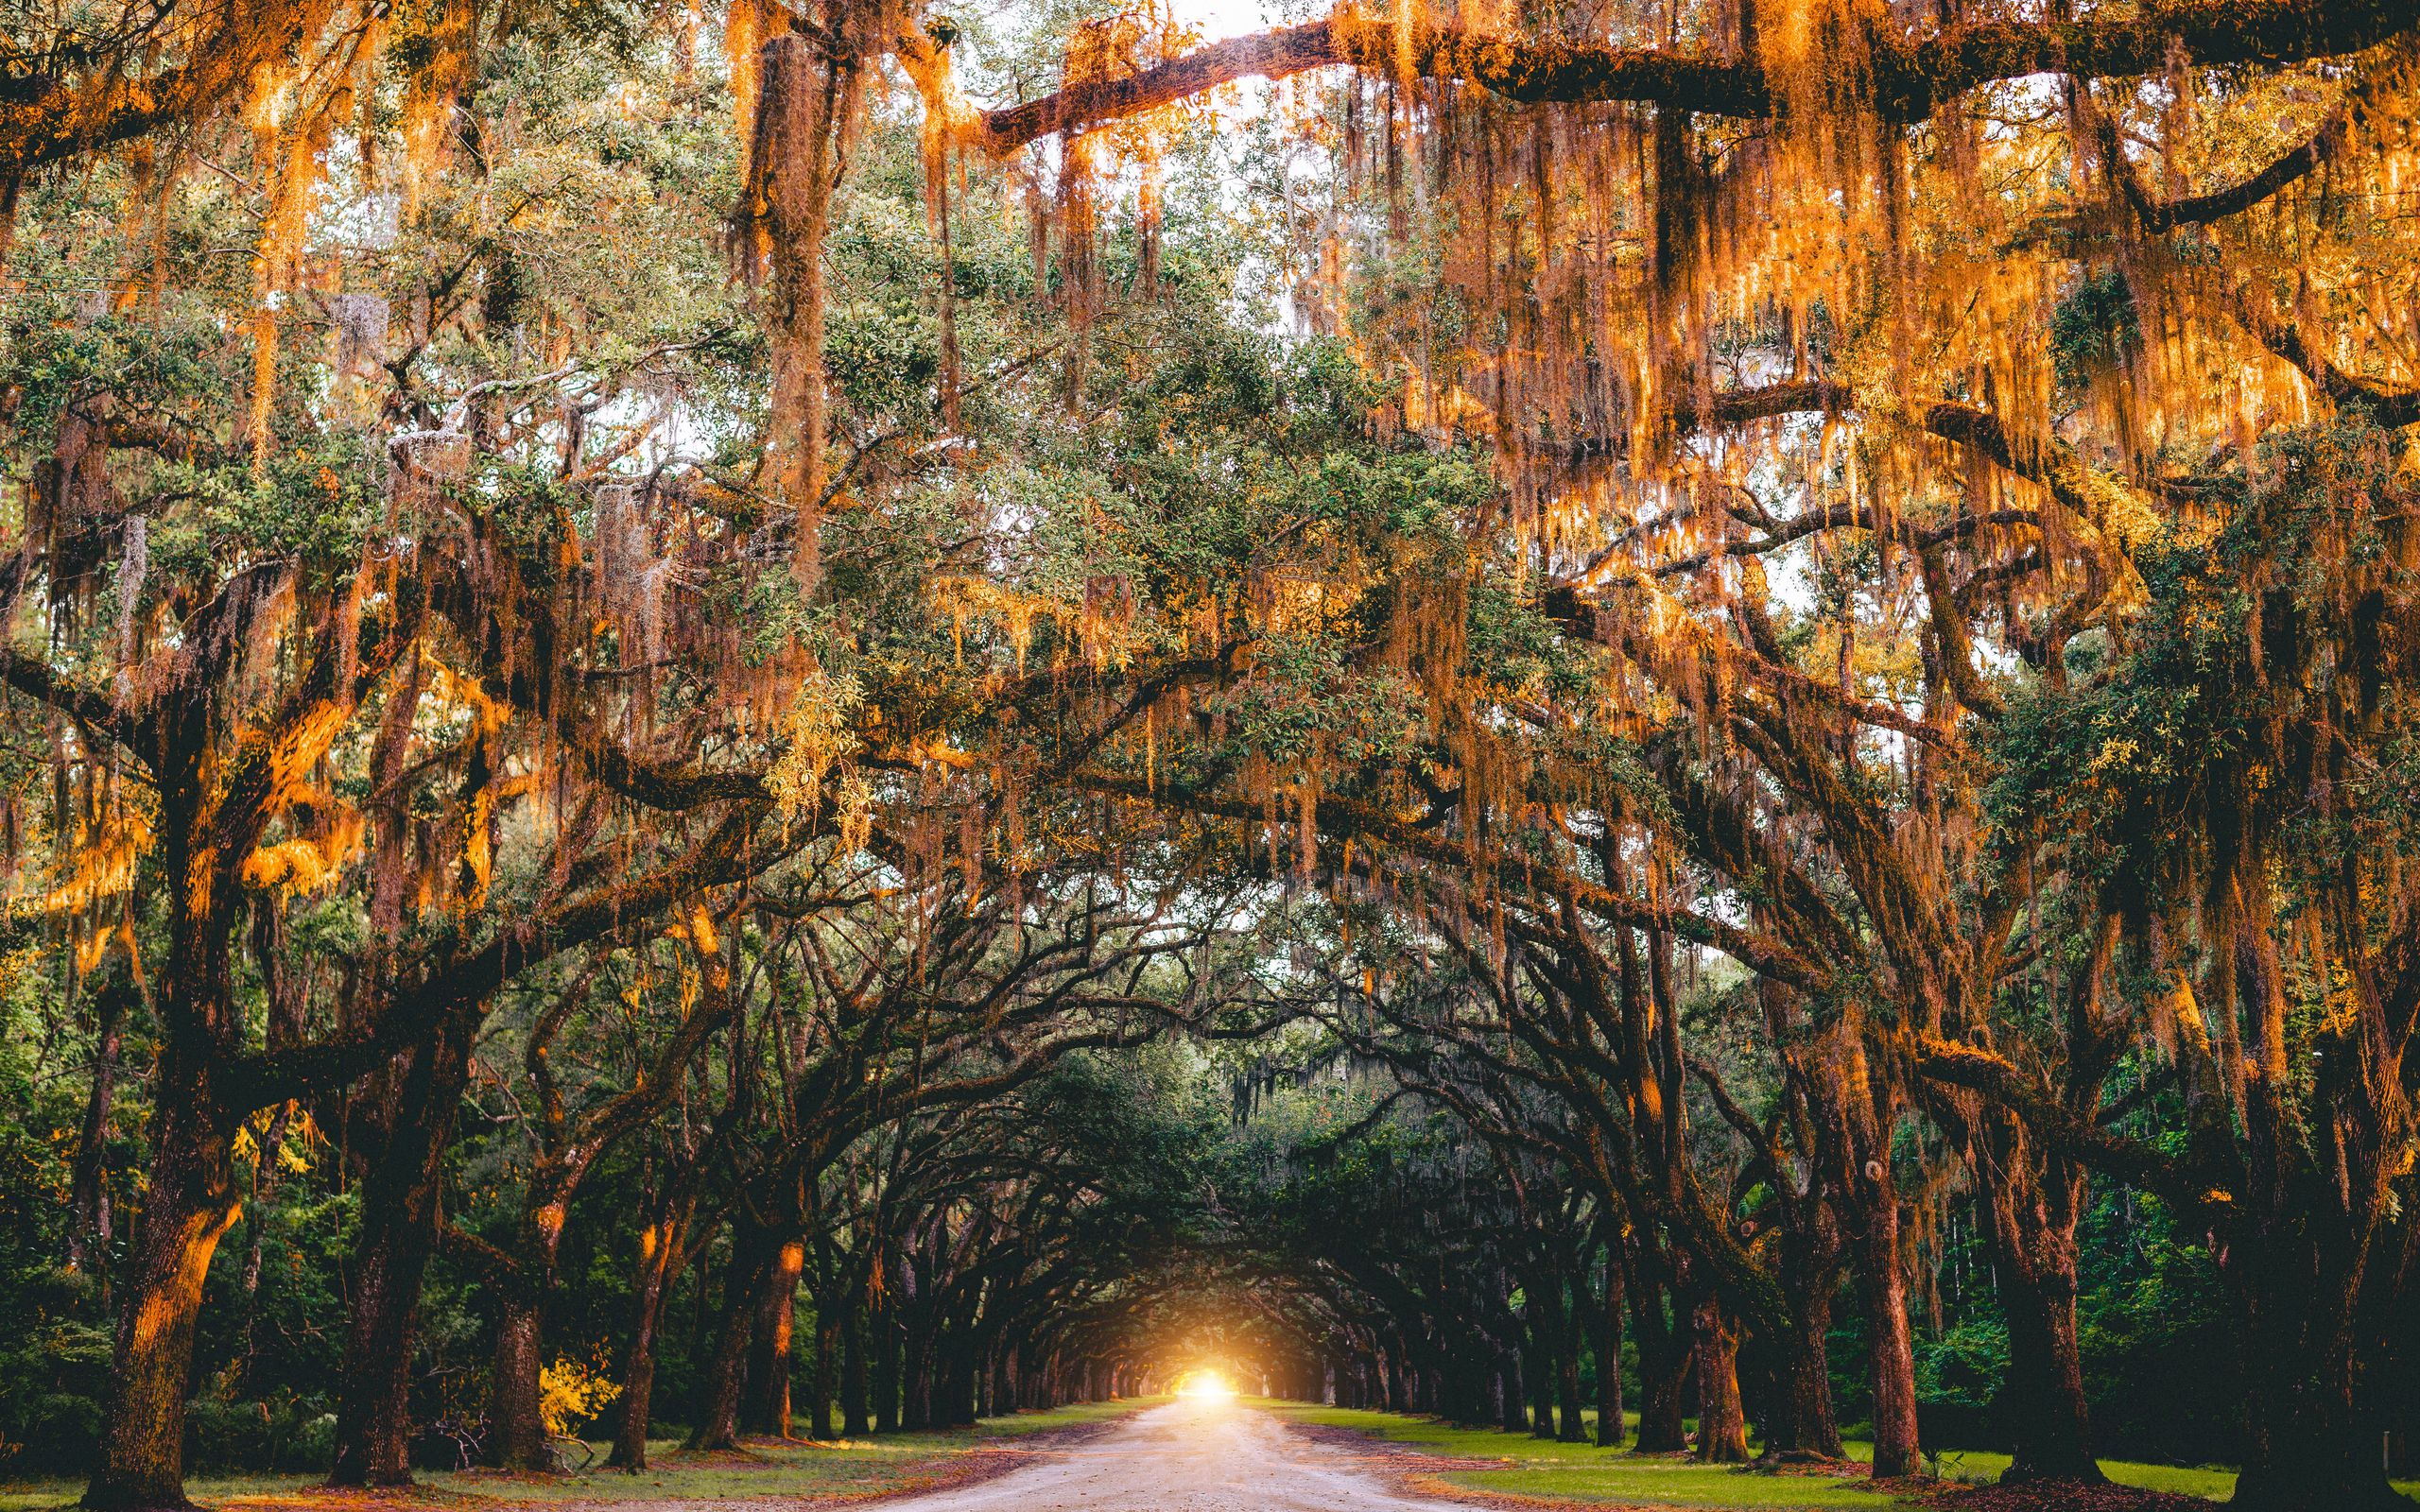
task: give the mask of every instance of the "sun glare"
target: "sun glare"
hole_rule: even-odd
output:
[[[1225,1400],[1235,1397],[1234,1389],[1220,1373],[1214,1370],[1195,1370],[1181,1378],[1177,1390],[1179,1397],[1201,1400]]]

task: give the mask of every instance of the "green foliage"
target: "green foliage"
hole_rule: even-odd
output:
[[[2277,932],[2409,922],[2329,892],[2342,860],[2420,855],[2420,724],[2393,631],[2414,605],[2405,445],[2360,417],[2270,432],[2252,455],[2145,482],[2170,459],[2086,416],[2144,368],[2154,258],[2040,280],[2055,417],[2015,415],[1999,469],[2039,474],[2051,502],[1979,475],[1992,448],[1939,431],[1916,455],[1928,401],[1990,399],[2020,341],[1921,309],[1919,280],[1797,301],[1754,252],[1701,288],[1637,202],[1565,177],[1550,132],[1492,202],[1449,183],[1544,113],[1459,115],[1412,209],[1373,172],[1443,102],[1337,94],[1153,122],[1160,204],[1147,250],[1122,166],[1098,191],[1092,279],[1020,221],[1067,148],[996,170],[952,158],[944,206],[910,101],[873,94],[836,179],[821,317],[831,401],[827,497],[779,498],[769,376],[796,356],[791,270],[756,266],[725,65],[682,9],[633,0],[540,0],[488,18],[407,175],[402,115],[449,43],[406,6],[325,142],[187,124],[26,185],[0,335],[0,475],[28,540],[4,742],[7,859],[21,861],[0,961],[0,1469],[60,1469],[89,1457],[168,1047],[222,1050],[246,1076],[311,1038],[351,1037],[476,961],[469,1091],[446,1111],[434,1206],[446,1225],[420,1297],[408,1401],[424,1461],[492,1429],[496,1322],[518,1284],[545,1292],[545,1356],[599,1383],[619,1365],[676,1173],[702,1193],[658,1336],[659,1418],[699,1417],[722,1315],[748,1322],[769,1234],[811,1249],[791,1383],[920,1368],[925,1397],[1008,1371],[1001,1342],[1096,1363],[1147,1347],[1313,1368],[1380,1352],[1442,1411],[1492,1418],[1552,1365],[1593,1386],[1609,1261],[1643,1289],[1630,1321],[1686,1328],[1693,1289],[1754,1314],[1777,1281],[1773,1223],[1804,1178],[1835,1229],[1905,1215],[1852,1211],[1860,1178],[1944,1225],[1917,1256],[1933,1271],[1916,1351],[1927,1436],[1996,1435],[2010,1382],[2007,1325],[1936,1105],[1916,1090],[1911,1034],[1992,1035],[2025,1074],[2058,1075],[2079,988],[2104,963],[2114,1012],[2164,988],[2152,916],[2201,910],[2245,854],[2279,882]],[[187,1424],[204,1470],[317,1469],[330,1452],[384,1121],[422,1060],[385,1042],[302,1093],[243,1109],[230,1177],[240,1212],[206,1280]],[[2083,1231],[2085,1357],[2105,1445],[2217,1457],[2243,1430],[2219,1232],[2101,1178]],[[235,627],[213,794],[274,770],[263,818],[202,833],[200,871],[164,876],[131,834],[168,787],[146,718],[226,584],[290,566],[292,594]],[[1703,1505],[1877,1505],[1855,1487],[1530,1446],[1470,1484],[1528,1495]],[[290,625],[328,604],[349,669],[361,624],[410,609],[429,625],[307,758],[257,741],[309,658]],[[985,97],[1028,96],[1103,6],[925,20]],[[665,1498],[892,1486],[952,1444],[900,1440],[653,1483]],[[1785,373],[1823,387],[1769,446],[1629,410]],[[2310,1067],[2342,1040],[2342,983],[2298,963],[2288,1091],[2310,1108],[2305,1158],[2353,1120]],[[234,899],[214,942],[235,957],[209,1028],[154,1040],[163,987],[193,982],[181,899]],[[2110,1048],[2141,1105],[2116,1122],[2177,1160],[2236,1135],[2188,1109],[2139,1040]],[[1880,1162],[1864,1172],[1810,1108],[1836,1033],[1872,1058]],[[1840,1283],[1827,1345],[1841,1409],[1870,1413],[1876,1319]],[[1683,160],[1749,182],[1788,144],[1659,117]],[[1684,1033],[1654,1099],[1676,1111],[1669,1168],[1623,1186],[1643,1136],[1651,1019]],[[1894,260],[1939,237],[1929,162],[1890,158]],[[664,900],[622,892],[733,824],[747,863]],[[2172,517],[2119,563],[2079,503],[2142,493]],[[272,223],[280,152],[322,171],[298,246],[244,245]],[[1585,262],[1652,281],[1567,331]],[[1299,148],[1367,156],[1305,218]],[[343,357],[336,299],[384,301],[375,351]],[[438,435],[470,454],[458,473],[407,480],[399,448]],[[549,910],[575,894],[612,904],[560,958]],[[79,901],[51,888],[98,868],[96,832],[141,852]],[[763,805],[764,773],[819,773],[815,802]],[[1445,1448],[1521,1443],[1331,1412]],[[246,849],[301,847],[315,868],[286,887]],[[1544,231],[1581,199],[1587,254],[1563,259]],[[1768,1411],[1774,1340],[1749,1340],[1744,1384]],[[1736,284],[1759,306],[1672,345]],[[2407,1168],[2390,1172],[2378,1234],[2401,1235]],[[2006,928],[2013,947],[1944,965],[1962,940]]]
[[[2094,379],[2120,370],[2139,353],[2141,339],[2135,298],[2124,269],[2113,267],[2080,280],[2052,311],[2049,336],[2055,378],[2063,388],[2075,389]]]

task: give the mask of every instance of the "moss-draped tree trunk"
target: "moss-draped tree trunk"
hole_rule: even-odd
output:
[[[183,1507],[183,1428],[197,1326],[209,1268],[217,1245],[242,1212],[230,1143],[244,1108],[233,1108],[225,1084],[242,1045],[242,1019],[233,996],[233,867],[220,851],[232,840],[249,850],[242,806],[229,816],[211,723],[216,711],[210,690],[172,692],[146,730],[161,813],[161,858],[170,920],[166,971],[155,1014],[162,1038],[153,1074],[149,1167],[143,1203],[118,1283],[120,1310],[95,1465],[83,1503],[99,1512]],[[231,835],[221,830],[228,817],[239,820]],[[240,611],[230,619],[248,628]]]
[[[1907,1477],[1920,1471],[1913,1345],[1906,1288],[1906,1264],[1898,1200],[1891,1164],[1888,1119],[1875,1117],[1870,1104],[1852,1108],[1850,1151],[1856,1162],[1845,1187],[1859,1232],[1855,1237],[1856,1270],[1869,1332],[1869,1371],[1873,1393],[1874,1451],[1873,1474],[1878,1478]],[[1864,1068],[1861,1053],[1852,1064]]]
[[[468,1078],[475,1020],[458,1015],[410,1055],[406,1069],[389,1072],[380,1114],[381,1141],[362,1189],[362,1223],[352,1282],[352,1314],[338,1389],[336,1457],[328,1480],[333,1486],[411,1485],[410,1375],[418,1313],[427,1265],[437,1245],[438,1199],[443,1156]]]
[[[2013,1429],[2013,1462],[2002,1479],[2016,1483],[2046,1481],[2100,1482],[2105,1478],[2093,1453],[2076,1313],[2080,1265],[2076,1233],[2084,1194],[2084,1173],[2071,1161],[2043,1149],[2005,1112],[1983,1108],[1972,1118],[1968,1144],[1978,1168],[1979,1207],[1992,1249],[1997,1296],[2008,1329],[2009,1367],[2004,1397]]]
[[[2339,1121],[2329,1149],[2308,1150],[2278,1090],[2256,1082],[2247,1097],[2246,1141],[2253,1154],[2253,1207],[2228,1233],[2222,1264],[2239,1307],[2246,1389],[2245,1454],[2232,1505],[2267,1512],[2411,1508],[2414,1503],[2392,1491],[2380,1451],[2384,1418],[2373,1378],[2414,1248],[2407,1230],[2411,1217],[2387,1215],[2390,1162],[2410,1159],[2386,1155],[2360,1119],[2368,1098],[2345,1084],[2377,1074],[2366,1068],[2322,1065],[2317,1101],[2334,1100]]]
[[[82,1502],[95,1512],[139,1512],[183,1507],[183,1433],[195,1338],[207,1272],[218,1243],[241,1213],[228,1143],[232,1133],[199,1057],[172,1040],[164,1047],[154,1087],[156,1102],[146,1197],[118,1284],[121,1306],[95,1468]],[[179,985],[171,991],[209,990],[205,978]]]
[[[107,1296],[107,1262],[112,1234],[112,1212],[105,1168],[109,1130],[128,1001],[135,994],[132,981],[112,976],[95,992],[95,1033],[92,1076],[71,1183],[67,1256],[70,1268],[99,1278]]]

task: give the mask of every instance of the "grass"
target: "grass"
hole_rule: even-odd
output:
[[[1429,1418],[1389,1413],[1280,1402],[1255,1402],[1304,1423],[1351,1429],[1441,1454],[1507,1460],[1503,1469],[1444,1471],[1437,1479],[1472,1489],[1580,1503],[1614,1503],[1639,1505],[1749,1509],[1765,1512],[1838,1508],[1906,1508],[1910,1504],[1853,1479],[1802,1474],[1768,1475],[1698,1465],[1684,1459],[1636,1456],[1620,1451],[1536,1439],[1523,1434],[1454,1427]],[[2234,1470],[2102,1460],[2102,1468],[2115,1483],[2221,1502],[2234,1493]],[[1995,1479],[2010,1464],[2007,1454],[1954,1452],[1940,1457],[1943,1477],[1981,1483]],[[1851,1459],[1871,1459],[1871,1444],[1853,1441],[1846,1446]],[[2420,1483],[2397,1483],[2406,1495],[2420,1492]]]
[[[352,1508],[404,1501],[475,1512],[531,1505],[607,1506],[638,1503],[720,1503],[755,1499],[856,1498],[909,1489],[947,1473],[953,1458],[1034,1432],[1095,1422],[1149,1405],[1158,1399],[1130,1399],[986,1419],[971,1429],[889,1434],[822,1444],[751,1440],[742,1451],[694,1455],[683,1453],[675,1438],[649,1442],[649,1469],[632,1476],[602,1467],[609,1444],[596,1443],[596,1466],[584,1471],[550,1476],[509,1475],[484,1470],[423,1473],[418,1490],[403,1493],[331,1492],[305,1474],[199,1475],[188,1482],[188,1494],[205,1506],[237,1505],[276,1509]],[[33,1512],[75,1503],[82,1488],[80,1481],[60,1478],[0,1483],[0,1512]]]
[[[1637,1456],[1587,1444],[1563,1443],[1498,1430],[1457,1428],[1427,1418],[1381,1412],[1279,1403],[1273,1410],[1304,1423],[1352,1429],[1442,1454],[1506,1459],[1505,1469],[1446,1471],[1438,1478],[1454,1486],[1573,1502],[1601,1502],[1669,1506],[1768,1509],[1897,1508],[1901,1502],[1848,1481],[1811,1476],[1749,1476],[1724,1467],[1701,1466],[1686,1460]]]
[[[2237,1479],[2235,1470],[2215,1467],[2187,1467],[2107,1459],[2100,1461],[2104,1473],[2115,1483],[2149,1490],[2222,1501],[2232,1496]],[[1986,1482],[1996,1480],[2008,1467],[2012,1459],[2005,1453],[1952,1451],[1941,1455],[1940,1470],[1945,1478]],[[1856,1457],[1870,1457],[1871,1445],[1859,1444],[1851,1447]]]

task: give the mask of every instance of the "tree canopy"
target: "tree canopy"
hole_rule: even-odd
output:
[[[1151,4],[953,14],[899,0],[159,1],[12,11],[0,75],[0,1015],[1,1456],[87,1472],[96,1510],[178,1508],[190,1462],[276,1464],[383,1486],[452,1456],[543,1470],[566,1420],[601,1414],[631,1469],[666,1424],[703,1451],[808,1420],[816,1438],[1152,1387],[1209,1360],[1268,1388],[1604,1441],[1767,1465],[1842,1463],[1848,1424],[1890,1480],[1941,1447],[2007,1447],[2014,1481],[2099,1482],[2096,1449],[2238,1465],[2246,1507],[2397,1506],[2378,1448],[2414,1421],[2420,1142],[2420,262],[2412,221],[2420,9],[2403,0],[1625,0],[1611,6],[1357,6],[1222,40]]]

